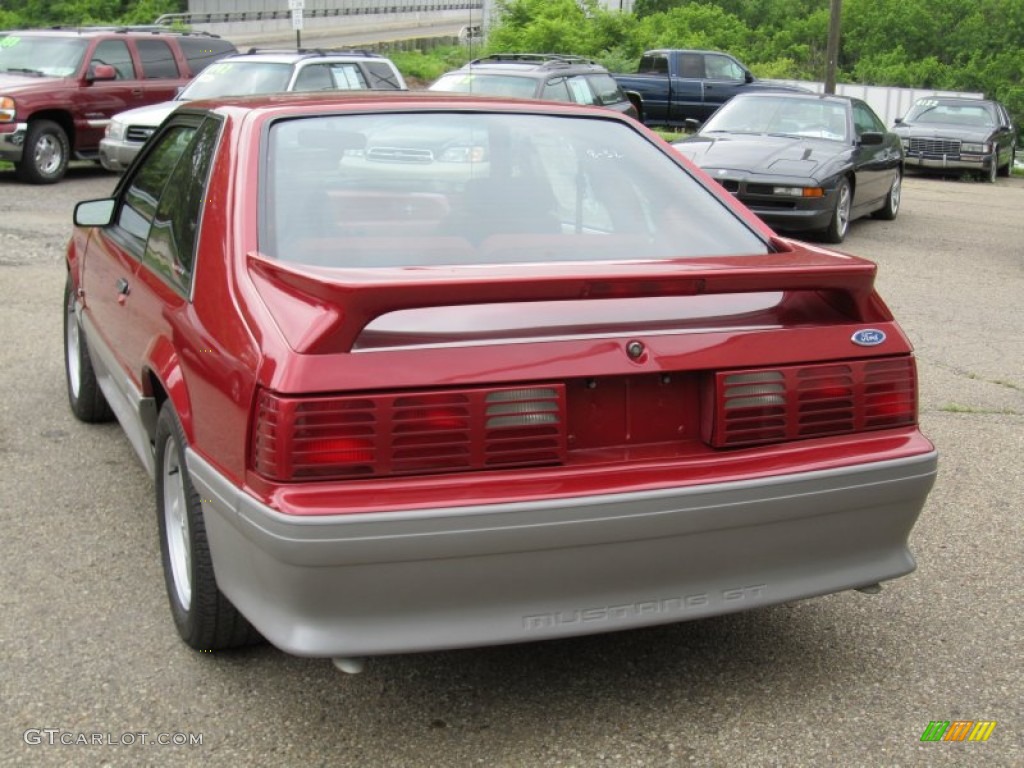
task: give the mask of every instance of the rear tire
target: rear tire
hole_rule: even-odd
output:
[[[99,386],[91,361],[85,338],[75,311],[75,298],[73,280],[68,273],[64,296],[64,356],[67,391],[70,408],[75,417],[81,421],[89,423],[99,423],[109,421],[113,418],[113,414]]]
[[[167,400],[159,412],[155,437],[156,499],[162,563],[172,617],[181,638],[193,649],[205,651],[220,650],[259,642],[262,638],[219,589],[216,582],[205,526],[201,501],[191,482],[185,458],[186,442],[183,429],[171,404]]]
[[[901,200],[902,180],[902,171],[897,167],[895,176],[882,208],[872,214],[874,218],[889,221],[896,219],[898,214]]]
[[[848,180],[844,178],[840,181],[836,191],[836,201],[829,225],[824,232],[824,238],[828,243],[835,244],[842,243],[848,231],[852,206],[852,191]]]
[[[57,182],[65,176],[70,154],[70,144],[63,128],[58,124],[49,120],[34,120],[29,123],[24,145],[22,159],[15,167],[17,175],[22,181],[35,184],[48,184]]]

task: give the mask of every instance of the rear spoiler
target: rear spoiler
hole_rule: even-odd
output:
[[[343,269],[302,266],[268,259],[257,253],[248,254],[249,270],[257,289],[271,308],[284,302],[288,309],[272,313],[290,346],[303,355],[350,352],[365,327],[375,319],[395,311],[444,306],[725,294],[774,291],[822,292],[833,306],[856,320],[876,322],[892,319],[888,310],[874,292],[875,264],[861,259],[814,250],[741,257],[621,263],[542,264],[457,267]]]

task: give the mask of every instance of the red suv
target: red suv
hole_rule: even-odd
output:
[[[230,42],[205,33],[174,33],[162,28],[142,27],[123,28],[98,27],[90,28],[0,32],[0,158],[14,163],[19,179],[35,184],[55,183],[63,177],[70,159],[98,159],[98,145],[111,116],[127,109],[167,101],[196,74],[212,62],[237,50]]]

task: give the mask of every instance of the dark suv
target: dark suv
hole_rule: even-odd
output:
[[[172,99],[179,88],[213,61],[236,51],[234,44],[206,33],[175,33],[160,27],[92,27],[88,28],[15,31],[0,33],[0,158],[14,163],[19,179],[38,184],[58,182],[64,175],[70,159],[97,159],[99,144],[109,119],[120,111]]]
[[[517,98],[533,98],[607,107],[637,118],[636,109],[606,68],[591,60],[579,57],[555,54],[501,53],[473,60],[462,68],[442,75],[429,89],[432,90]]]

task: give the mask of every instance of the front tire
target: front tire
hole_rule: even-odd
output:
[[[835,244],[843,243],[849,226],[852,207],[852,191],[848,180],[844,178],[839,182],[836,192],[836,201],[830,223],[824,232],[824,238],[828,243]]]
[[[1009,159],[1006,164],[998,169],[998,175],[1004,177],[1010,177],[1012,174],[1012,170],[1015,160],[1016,148],[1015,144],[1010,147]]]
[[[217,587],[205,526],[201,501],[191,482],[185,459],[186,442],[183,429],[171,404],[168,400],[161,409],[158,417],[155,442],[156,500],[162,563],[171,612],[177,631],[186,644],[194,649],[206,651],[220,650],[258,642],[260,636]]]
[[[882,208],[873,213],[874,218],[889,221],[896,219],[898,214],[901,200],[902,180],[902,173],[901,169],[897,168],[893,181]]]
[[[75,298],[73,281],[69,272],[67,277],[64,295],[64,356],[67,390],[70,409],[76,418],[86,423],[99,423],[109,421],[113,418],[113,414],[100,388],[91,361],[85,338],[75,311]]]
[[[49,120],[35,120],[29,123],[23,150],[22,160],[16,164],[16,172],[20,180],[35,184],[53,184],[63,178],[66,172],[70,155],[70,144],[64,129],[58,124]]]
[[[993,150],[990,160],[989,166],[986,172],[984,180],[988,183],[995,183],[999,174],[998,163],[998,148]]]

